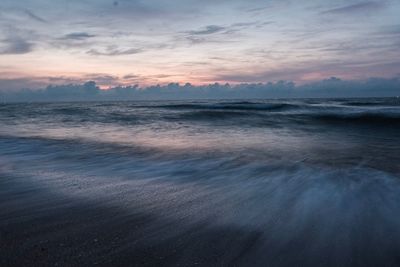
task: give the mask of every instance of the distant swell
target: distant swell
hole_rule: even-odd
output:
[[[216,122],[223,122],[228,125],[242,125],[258,127],[273,127],[279,125],[288,127],[294,123],[304,125],[312,125],[317,126],[321,124],[330,124],[338,126],[352,125],[381,127],[378,129],[383,130],[387,127],[392,128],[400,128],[400,113],[383,112],[379,113],[368,112],[352,113],[346,110],[326,111],[307,109],[299,111],[291,112],[279,112],[273,113],[252,111],[248,110],[203,110],[182,112],[176,117],[174,117],[175,120],[194,121],[203,121],[211,123]]]
[[[396,98],[392,98],[394,99],[377,100],[373,101],[366,101],[368,100],[360,101],[351,101],[345,102],[346,105],[353,106],[359,106],[361,107],[366,106],[364,107],[373,106],[383,106],[400,107],[400,100]]]
[[[79,108],[74,107],[72,108],[65,107],[61,108],[56,108],[52,110],[54,113],[58,113],[64,115],[86,115],[92,112],[92,110],[88,108],[79,107]]]
[[[186,112],[179,116],[179,119],[190,120],[202,120],[211,121],[225,119],[232,119],[240,117],[253,116],[251,115],[253,114],[239,111],[216,111],[208,110],[206,111],[202,111]]]
[[[268,111],[282,111],[284,110],[300,108],[301,106],[293,104],[280,103],[274,104],[275,103],[267,104],[263,103],[245,102],[234,102],[230,103],[226,103],[206,104],[185,104],[165,105],[161,105],[153,106],[153,108],[175,109],[179,110],[183,110],[187,109],[192,110],[245,110]],[[146,108],[150,108],[147,105]]]
[[[333,114],[335,113],[329,114],[313,114],[312,117],[325,122],[340,123],[347,123],[368,124],[372,124],[387,125],[393,127],[400,127],[400,114],[394,113],[369,113],[365,113],[349,114]]]

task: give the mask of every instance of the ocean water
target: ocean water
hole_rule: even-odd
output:
[[[16,229],[5,235],[7,226],[30,225],[38,230],[29,232],[31,239],[27,241],[21,238],[20,250],[27,251],[43,239],[69,244],[63,228],[55,230],[45,222],[53,219],[58,225],[71,219],[74,215],[60,221],[46,216],[58,210],[68,210],[69,206],[100,207],[112,215],[103,218],[101,212],[83,224],[78,218],[73,233],[95,231],[100,242],[104,238],[101,248],[85,255],[88,246],[77,245],[81,254],[71,248],[68,258],[80,263],[79,258],[93,258],[105,265],[118,257],[132,257],[133,261],[141,259],[143,264],[175,265],[320,266],[399,266],[400,259],[400,99],[396,98],[372,99],[340,99],[197,101],[42,103],[0,104],[0,225],[6,240],[13,240]],[[115,232],[122,240],[114,246],[104,239]],[[133,218],[138,216],[149,218],[139,225]],[[67,255],[59,253],[50,260],[58,261]]]

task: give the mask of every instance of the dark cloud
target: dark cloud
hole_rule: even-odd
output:
[[[84,40],[90,38],[96,37],[96,35],[91,34],[84,32],[76,32],[68,34],[67,34],[60,39],[71,40]]]
[[[94,43],[89,39],[96,37],[96,35],[85,32],[72,32],[61,37],[53,40],[51,43],[54,47],[65,49],[73,48],[77,48],[81,49],[89,47]]]
[[[266,25],[273,23],[273,21],[260,22],[258,21],[252,21],[248,22],[240,22],[234,23],[230,25],[225,26],[215,25],[209,25],[197,30],[193,30],[191,31],[185,32],[186,36],[185,38],[193,44],[197,44],[211,42],[215,42],[219,43],[228,41],[226,37],[218,39],[216,34],[231,35],[249,28],[260,28]]]
[[[150,77],[157,78],[168,78],[176,76],[176,75],[161,74],[155,74],[157,75],[153,75]]]
[[[45,23],[47,23],[47,21],[41,17],[28,10],[26,10],[24,11],[26,15],[32,19],[38,22]]]
[[[244,27],[253,26],[258,24],[258,22],[237,22],[239,23],[235,23],[230,26],[232,27]]]
[[[135,54],[142,53],[144,50],[140,48],[133,48],[123,49],[113,46],[109,46],[111,47],[108,47],[104,50],[90,49],[92,50],[87,51],[87,54],[98,56],[113,56],[130,55]]]
[[[212,34],[223,31],[227,28],[221,26],[215,25],[209,25],[205,27],[205,28],[197,30],[189,31],[188,33],[191,35],[205,35]]]
[[[192,44],[199,44],[208,42],[210,41],[204,38],[201,38],[193,36],[187,36],[186,39]]]
[[[224,43],[234,41],[227,38],[219,35],[231,35],[251,27],[262,27],[265,25],[272,23],[273,22],[263,22],[254,21],[250,22],[240,22],[225,26],[213,25],[209,25],[202,28],[198,30],[194,30],[185,32],[186,36],[184,38],[192,44],[213,43]]]
[[[214,37],[216,38],[208,38],[197,36],[188,36],[184,39],[190,42],[190,44],[194,45],[201,44],[212,43],[216,44],[227,43],[231,43],[236,41],[227,38],[219,37],[221,38]]]
[[[332,9],[327,10],[322,12],[322,14],[346,14],[358,12],[367,12],[376,10],[381,8],[385,6],[384,2],[368,1],[367,2],[363,2]]]
[[[270,6],[265,6],[263,7],[252,8],[245,11],[247,12],[254,13],[254,12],[256,13],[267,10],[271,8]]]
[[[123,79],[128,80],[133,79],[137,79],[141,77],[138,75],[132,74],[128,74],[124,76],[123,75]]]
[[[83,79],[88,80],[96,81],[99,85],[106,86],[118,84],[119,80],[119,77],[117,76],[99,73],[92,73],[94,74],[89,74],[85,75]]]
[[[33,50],[34,44],[20,37],[10,37],[0,41],[0,54],[25,54],[30,52]]]

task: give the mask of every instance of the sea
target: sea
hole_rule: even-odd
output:
[[[357,99],[309,99],[154,101],[19,103],[0,104],[0,246],[6,253],[0,259],[2,266],[25,265],[31,263],[64,266],[212,266],[400,266],[400,98],[362,98]]]

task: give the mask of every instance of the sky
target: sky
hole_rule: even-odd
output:
[[[101,88],[134,84],[145,86],[175,82],[199,85],[214,83],[253,83],[286,80],[301,84],[333,77],[349,80],[361,80],[373,77],[391,78],[400,76],[400,0],[369,1],[361,0],[303,0],[218,0],[141,0],[0,0],[0,89],[42,88],[50,84],[82,83],[93,79]]]

